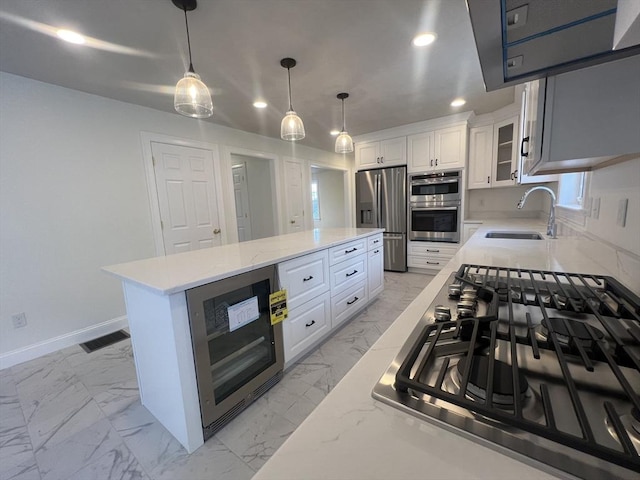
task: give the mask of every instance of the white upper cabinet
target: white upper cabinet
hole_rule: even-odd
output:
[[[516,185],[518,157],[517,150],[518,145],[517,136],[519,125],[517,115],[487,126],[471,128],[470,135],[469,167],[468,172],[468,189],[473,189],[511,186]]]
[[[467,125],[458,125],[427,132],[408,136],[408,171],[413,173],[456,169],[464,167],[466,159]]]
[[[355,160],[357,170],[362,170],[400,165],[406,165],[406,137],[400,137],[377,142],[359,143],[355,144]]]
[[[540,81],[537,99],[532,97],[526,112],[533,112],[537,115],[535,129],[531,128],[529,119],[529,139],[524,146],[526,157],[525,173],[561,173],[567,171],[587,171],[602,163],[631,158],[640,152],[640,88],[638,88],[640,76],[640,54],[626,58],[549,77]],[[538,82],[531,82],[529,93],[533,93],[532,86]]]

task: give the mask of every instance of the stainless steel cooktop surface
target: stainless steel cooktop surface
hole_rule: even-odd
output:
[[[388,369],[373,390],[374,398],[543,468],[583,478],[638,478],[640,461],[640,299],[613,278],[591,275],[468,265],[463,265],[436,297]]]

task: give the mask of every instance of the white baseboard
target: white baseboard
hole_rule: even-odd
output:
[[[121,316],[95,325],[18,349],[6,353],[0,354],[0,370],[7,368],[65,348],[92,340],[124,328],[128,328],[128,321],[126,316]]]

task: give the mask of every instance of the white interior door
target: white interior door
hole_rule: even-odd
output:
[[[285,160],[285,167],[286,202],[287,222],[287,233],[292,233],[304,230],[304,200],[303,193],[302,166],[301,162],[293,160]]]
[[[221,233],[213,165],[213,153],[209,150],[152,142],[151,145],[165,252],[170,254],[221,245]]]
[[[238,237],[240,242],[252,239],[251,223],[249,197],[248,188],[246,163],[232,166],[232,173],[234,189],[234,196],[235,200]]]

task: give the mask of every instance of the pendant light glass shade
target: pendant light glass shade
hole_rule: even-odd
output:
[[[300,117],[293,110],[289,110],[286,114],[281,123],[281,139],[289,141],[295,141],[303,139],[305,136],[305,131],[303,123]]]
[[[288,73],[288,87],[289,109],[286,113],[281,123],[281,139],[289,141],[295,141],[303,139],[305,136],[305,130],[302,120],[293,109],[291,98],[291,90],[290,69],[296,65],[296,61],[291,58],[285,58],[280,61],[282,67],[286,68]]]
[[[198,118],[207,118],[213,115],[213,106],[211,96],[208,88],[200,79],[199,75],[193,72],[187,71],[182,79],[177,83],[174,98],[174,106],[176,111],[181,114],[189,117]]]
[[[336,96],[342,101],[342,114],[343,124],[342,129],[340,133],[336,139],[335,148],[335,153],[350,153],[354,151],[353,141],[345,129],[345,118],[344,103],[344,99],[348,98],[349,94],[347,93],[341,93]]]
[[[342,131],[336,139],[335,148],[335,153],[350,153],[354,151],[353,140],[346,131]]]
[[[213,112],[213,106],[210,92],[207,86],[201,81],[200,76],[196,74],[193,68],[190,43],[190,39],[187,15],[187,11],[195,10],[197,6],[197,0],[172,0],[172,3],[179,9],[184,11],[186,29],[188,45],[189,61],[189,68],[182,79],[177,82],[174,97],[174,107],[177,112],[183,115],[194,118],[207,118],[212,116]]]

